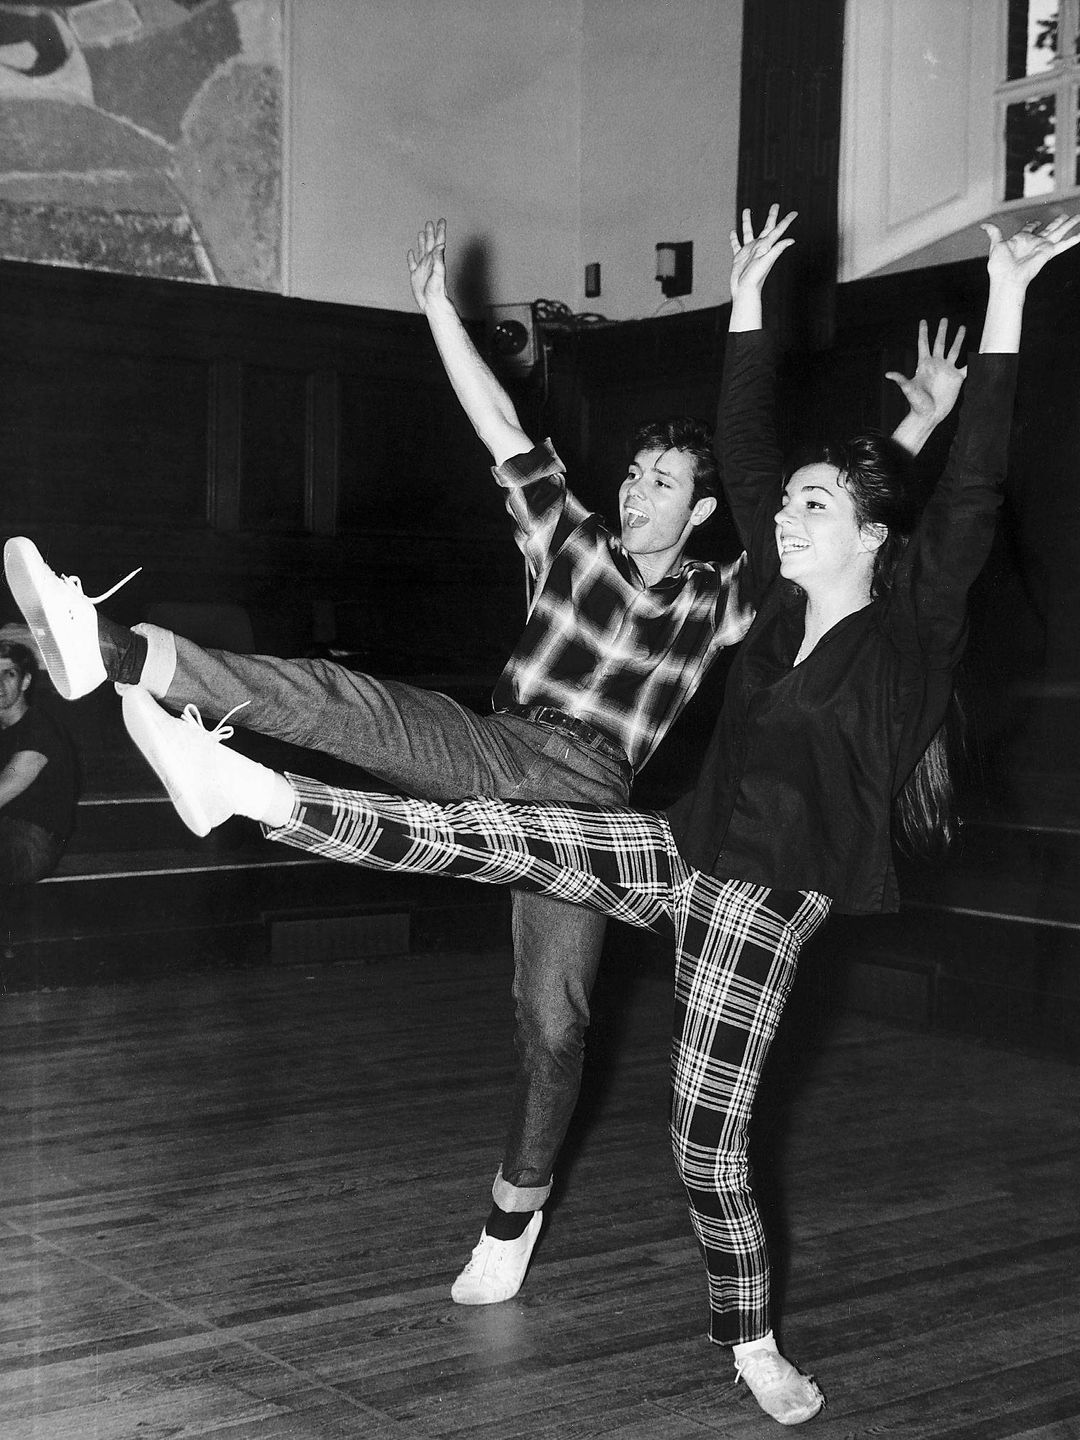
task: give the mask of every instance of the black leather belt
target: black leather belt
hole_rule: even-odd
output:
[[[632,773],[632,767],[623,749],[592,725],[553,707],[543,706],[528,706],[512,704],[501,707],[500,713],[505,713],[565,733],[587,748],[594,750],[623,765]]]

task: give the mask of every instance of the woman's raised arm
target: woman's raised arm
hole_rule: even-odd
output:
[[[775,428],[775,356],[770,338],[761,329],[763,284],[779,256],[795,242],[785,234],[797,215],[792,211],[779,220],[779,205],[773,204],[759,235],[754,235],[750,210],[742,212],[742,239],[732,230],[731,313],[714,447],[720,466],[725,495],[742,543],[751,560],[755,579],[746,581],[754,589],[768,582],[778,562],[770,524],[766,526],[762,502],[768,495],[771,508],[777,503],[783,463]]]
[[[990,239],[990,249],[987,264],[990,282],[986,314],[980,348],[980,353],[1015,353],[1019,351],[1024,303],[1028,285],[1052,258],[1080,243],[1080,233],[1075,233],[1075,228],[1080,222],[1080,214],[1069,217],[1058,216],[1045,223],[1031,222],[1006,240],[997,224],[985,223],[981,227]]]
[[[916,647],[932,664],[949,665],[958,657],[963,642],[968,591],[989,555],[1004,483],[1024,304],[1028,285],[1051,259],[1080,242],[1079,216],[1028,225],[1006,240],[995,224],[982,225],[991,243],[988,257],[989,293],[979,354],[970,359],[966,396],[949,461],[899,565],[891,608],[894,634],[899,642]]]

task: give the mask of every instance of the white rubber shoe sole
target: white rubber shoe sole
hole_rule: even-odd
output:
[[[32,541],[23,536],[7,540],[4,551],[4,563],[7,582],[39,649],[54,687],[63,698],[72,700],[89,693],[106,679],[98,642],[97,617],[94,602],[84,595],[78,577],[61,578],[51,570]]]

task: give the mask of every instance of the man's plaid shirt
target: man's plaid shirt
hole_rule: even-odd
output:
[[[564,468],[549,441],[492,469],[497,482],[507,489],[506,507],[516,526],[516,541],[524,555],[535,587],[527,625],[494,690],[493,701],[496,710],[511,704],[549,706],[591,724],[622,747],[635,770],[641,769],[694,693],[719,650],[741,640],[754,616],[740,601],[738,580],[743,560],[727,566],[691,560],[653,587],[645,587],[633,559],[597,515],[589,513],[566,488]]]

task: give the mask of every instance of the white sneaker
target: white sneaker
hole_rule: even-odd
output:
[[[804,1422],[818,1413],[825,1404],[824,1397],[812,1378],[803,1374],[783,1356],[769,1348],[749,1352],[735,1362],[737,1378],[745,1381],[763,1411],[783,1425],[792,1425]]]
[[[457,1304],[480,1305],[499,1303],[513,1297],[521,1287],[542,1222],[543,1211],[537,1210],[523,1234],[515,1240],[501,1241],[488,1236],[485,1228],[468,1262],[452,1286],[451,1297]]]
[[[139,571],[134,571],[96,599],[84,595],[79,577],[59,577],[47,566],[34,543],[23,536],[8,539],[3,553],[7,582],[44,660],[52,683],[63,698],[73,700],[92,691],[107,678],[98,640],[96,605],[116,592]]]
[[[243,813],[237,798],[242,790],[246,770],[261,772],[263,767],[219,743],[231,737],[234,730],[223,721],[213,730],[206,730],[196,707],[189,704],[178,718],[161,708],[150,692],[139,686],[116,686],[122,696],[123,720],[130,736],[163,783],[180,818],[197,836],[204,836],[234,814]]]

